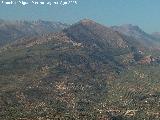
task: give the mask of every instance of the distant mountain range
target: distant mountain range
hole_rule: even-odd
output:
[[[66,24],[65,24],[58,22],[53,22],[40,20],[34,21],[10,21],[0,20],[0,46],[1,46],[8,43],[24,37],[30,37],[39,35],[47,33],[56,32],[60,31],[65,28],[69,26]]]
[[[113,26],[110,28],[114,29],[114,30],[126,35],[129,36],[136,38],[137,40],[147,47],[154,48],[159,48],[160,46],[160,41],[157,40],[157,38],[159,38],[154,35],[149,34],[145,32],[137,26],[135,26],[131,24],[127,24],[125,25],[117,26]]]
[[[154,32],[156,33],[152,33],[152,36],[160,40],[160,32]]]

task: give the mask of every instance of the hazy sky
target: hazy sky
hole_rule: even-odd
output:
[[[140,26],[143,29],[147,32],[152,32],[159,31],[160,33],[160,0],[77,0],[78,4],[68,5],[64,6],[58,5],[28,5],[24,6],[20,5],[2,5],[0,0],[0,18],[12,20],[12,19],[17,20],[21,19],[22,20],[26,19],[27,20],[34,20],[39,19],[57,21],[61,21],[67,23],[71,23],[69,24],[76,22],[81,19],[86,18],[88,18],[109,26],[114,25],[127,24],[131,23],[131,24]],[[59,0],[39,0],[42,1],[61,1]],[[64,1],[69,1],[67,0],[61,0]],[[11,0],[6,0],[9,1]]]

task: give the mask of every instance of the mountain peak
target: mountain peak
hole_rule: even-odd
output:
[[[131,30],[142,31],[140,27],[135,25],[130,24],[126,24],[119,26],[125,29]]]
[[[136,36],[133,34],[146,34],[140,27],[135,25],[129,24],[126,24],[118,26],[114,26],[111,28],[122,33],[126,35],[132,36]]]
[[[154,35],[160,35],[160,32],[153,32],[155,33],[151,33]]]
[[[64,31],[67,35],[70,38],[78,42],[85,44],[87,46],[92,46],[94,47],[95,45],[100,46],[98,47],[102,49],[115,48],[125,48],[127,47],[126,43],[123,39],[121,35],[118,33],[107,27],[100,24],[89,19],[84,19],[66,29]]]
[[[78,22],[85,25],[92,24],[93,24],[97,23],[92,20],[88,19],[83,19]]]
[[[123,24],[125,25],[115,26],[111,27],[112,29],[121,33],[127,36],[133,37],[139,41],[140,43],[147,47],[151,47],[149,48],[153,47],[151,48],[155,47],[155,44],[157,44],[156,46],[160,47],[159,46],[157,43],[157,40],[156,42],[154,37],[157,35],[155,35],[151,36],[151,35],[145,32],[138,26],[130,24]]]
[[[155,32],[151,34],[151,35],[157,39],[160,39],[160,32]]]
[[[127,27],[134,27],[136,25],[130,24],[124,24],[120,26]]]

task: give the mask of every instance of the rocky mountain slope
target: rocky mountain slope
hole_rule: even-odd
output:
[[[147,58],[146,54],[152,54],[150,50],[140,43],[135,38],[124,35],[108,27],[99,24],[91,20],[85,19],[77,23],[76,23],[60,32],[47,34],[15,41],[15,42],[6,46],[1,49],[0,56],[0,105],[1,109],[0,114],[1,119],[6,120],[10,120],[14,119],[18,120],[22,119],[39,120],[66,119],[71,120],[101,120],[106,119],[113,120],[117,119],[124,120],[135,120],[150,119],[159,120],[159,105],[160,91],[159,87],[160,83],[159,78],[160,80],[160,66],[159,61],[151,62],[151,56]],[[154,55],[160,56],[159,52],[153,54]],[[147,61],[145,65],[140,63],[141,62]]]
[[[85,19],[79,22],[60,32],[51,34],[46,34],[42,36],[33,37],[21,39],[16,41],[11,44],[4,47],[0,50],[2,51],[9,48],[9,49],[18,48],[30,47],[38,44],[42,44],[52,40],[54,39],[58,39],[61,41],[71,43],[75,46],[84,47],[88,49],[91,56],[95,56],[95,59],[99,57],[104,60],[108,60],[115,63],[123,66],[125,64],[132,62],[139,58],[136,56],[141,56],[141,52],[147,49],[146,47],[134,38],[133,37],[129,37],[118,32],[117,32],[110,28],[99,24],[91,20]],[[125,56],[130,56],[126,58]],[[100,56],[103,55],[103,57]],[[121,61],[118,60],[121,59]]]

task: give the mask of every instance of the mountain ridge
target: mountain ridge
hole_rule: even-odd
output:
[[[1,36],[0,40],[0,44],[1,46],[8,43],[24,37],[30,37],[39,35],[47,33],[56,32],[60,31],[65,28],[69,26],[69,25],[63,23],[57,22],[53,22],[40,20],[34,21],[9,21],[1,20],[0,25],[0,36]]]
[[[159,42],[151,35],[143,31],[140,27],[130,24],[127,24],[118,26],[113,26],[110,28],[114,29],[114,30],[126,35],[129,36],[136,38],[136,39],[147,47],[154,48],[159,48],[160,46],[160,42]]]

